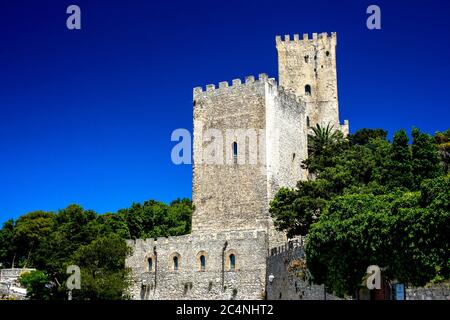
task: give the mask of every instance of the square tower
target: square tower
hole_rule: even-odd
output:
[[[267,75],[261,74],[256,81],[253,76],[247,77],[244,83],[237,79],[229,86],[227,82],[221,82],[218,88],[213,85],[208,85],[205,91],[200,88],[194,88],[194,127],[193,202],[194,208],[192,224],[192,232],[217,232],[243,230],[265,230],[269,235],[269,245],[280,243],[286,240],[284,235],[275,231],[268,210],[270,201],[281,186],[294,187],[299,180],[306,179],[306,173],[300,163],[307,158],[306,136],[307,136],[305,105],[293,92],[288,92],[278,86],[274,79],[268,79]]]
[[[335,128],[342,130],[344,134],[348,134],[348,120],[341,126],[339,120],[339,112],[337,82],[336,59],[336,47],[337,41],[335,32],[331,33],[331,37],[325,32],[320,34],[313,33],[311,39],[306,33],[301,40],[298,34],[294,35],[293,39],[287,34],[282,41],[280,36],[276,36],[276,46],[278,54],[279,82],[281,86],[294,91],[296,95],[306,102],[307,124],[312,127],[318,124],[324,127],[329,124]]]

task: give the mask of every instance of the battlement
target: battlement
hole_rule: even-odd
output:
[[[205,90],[201,86],[193,88],[193,93],[194,97],[201,94],[206,94],[224,90],[226,89],[228,90],[246,85],[251,85],[256,83],[265,82],[269,82],[274,85],[276,85],[276,80],[273,78],[268,78],[268,76],[265,72],[258,75],[258,79],[255,79],[255,76],[251,75],[245,77],[243,82],[241,79],[233,79],[230,85],[227,80],[220,82],[217,88],[215,84],[207,84]]]
[[[301,104],[302,100],[296,95],[294,91],[290,89],[286,89],[278,84],[275,78],[269,78],[266,73],[259,74],[257,79],[252,75],[246,76],[244,80],[238,79],[233,79],[231,85],[226,81],[219,82],[218,88],[215,84],[207,84],[204,91],[202,87],[194,87],[193,92],[194,99],[199,98],[197,97],[202,96],[224,92],[227,90],[231,90],[244,87],[243,86],[255,85],[264,83],[268,82],[271,86],[275,95],[279,96],[283,96],[289,99],[295,100],[297,103]]]
[[[303,237],[299,237],[299,238],[289,240],[289,241],[284,244],[284,245],[272,248],[267,250],[267,254],[270,258],[270,256],[274,256],[287,252],[297,250],[304,251],[304,241],[305,241]]]
[[[277,46],[281,46],[289,44],[303,45],[307,45],[321,40],[323,41],[330,40],[336,43],[336,32],[332,32],[329,36],[327,32],[324,32],[319,34],[317,33],[312,33],[311,38],[309,34],[303,34],[303,38],[302,36],[301,40],[299,34],[294,34],[292,39],[290,35],[285,35],[283,40],[280,35],[276,35],[276,42]]]
[[[151,238],[143,239],[130,239],[126,240],[127,245],[131,247],[142,246],[153,248],[154,246],[184,244],[192,242],[201,242],[224,241],[232,239],[237,240],[253,239],[257,239],[265,237],[265,230],[241,230],[224,232],[216,233],[194,233],[183,235],[177,236],[163,237],[159,237],[156,239]]]

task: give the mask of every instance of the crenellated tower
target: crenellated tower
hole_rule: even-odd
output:
[[[247,76],[244,82],[235,78],[230,85],[226,82],[221,82],[218,87],[208,84],[205,91],[200,87],[195,88],[193,93],[194,105],[194,128],[193,203],[195,208],[192,220],[192,233],[205,232],[217,232],[241,230],[266,230],[269,235],[268,242],[273,246],[285,242],[285,234],[275,232],[272,220],[268,211],[269,204],[280,187],[294,187],[298,181],[306,179],[307,175],[300,163],[307,158],[305,103],[291,91],[279,86],[276,81],[265,74],[260,74],[257,80],[254,76]]]
[[[336,60],[336,32],[332,32],[330,37],[326,32],[321,34],[313,33],[311,39],[306,33],[301,40],[298,34],[294,35],[293,39],[287,34],[282,41],[280,36],[276,36],[276,46],[278,54],[279,82],[284,88],[293,90],[297,96],[306,102],[307,126],[311,127],[317,124],[324,126],[328,124],[333,125],[337,129],[341,129],[345,135],[348,133],[348,120],[344,121],[344,125],[340,125],[339,118],[339,111],[337,81]]]

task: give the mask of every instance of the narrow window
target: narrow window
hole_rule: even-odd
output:
[[[329,51],[326,51],[326,56],[328,57],[330,53]]]
[[[148,270],[151,271],[153,270],[153,260],[152,258],[148,258]]]
[[[305,94],[307,95],[311,95],[311,86],[310,85],[306,85],[305,88]]]
[[[233,157],[235,165],[237,163],[238,147],[237,142],[233,142],[233,146],[232,144],[233,150]]]
[[[306,120],[307,124],[308,129],[310,126],[310,120],[308,116],[307,116]]]
[[[308,63],[309,57],[307,54],[306,56],[304,56],[305,63]]]
[[[173,269],[174,271],[178,271],[179,265],[179,260],[177,256],[173,257]]]
[[[236,266],[236,259],[234,254],[232,254],[229,256],[230,262],[230,270],[234,271]]]
[[[206,259],[204,255],[201,255],[200,258],[200,267],[201,271],[205,271],[206,267]]]

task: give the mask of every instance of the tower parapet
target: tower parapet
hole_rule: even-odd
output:
[[[276,43],[277,47],[283,45],[287,46],[288,45],[294,45],[299,44],[304,45],[308,45],[312,42],[317,40],[328,41],[328,40],[332,42],[336,45],[336,38],[337,40],[336,32],[331,32],[330,36],[327,32],[319,33],[312,33],[311,36],[307,33],[303,34],[301,38],[299,34],[294,34],[292,38],[290,35],[284,35],[284,39],[279,35],[276,36]]]
[[[237,87],[244,85],[248,85],[253,84],[256,82],[269,82],[273,85],[276,85],[276,82],[274,78],[268,78],[268,75],[265,73],[260,73],[256,80],[254,75],[249,75],[244,78],[244,81],[238,78],[232,80],[231,85],[226,81],[219,82],[218,88],[215,84],[210,84],[206,85],[205,90],[200,86],[194,88],[193,93],[194,99],[200,95],[217,92],[217,90],[223,91],[224,90],[231,90]]]

